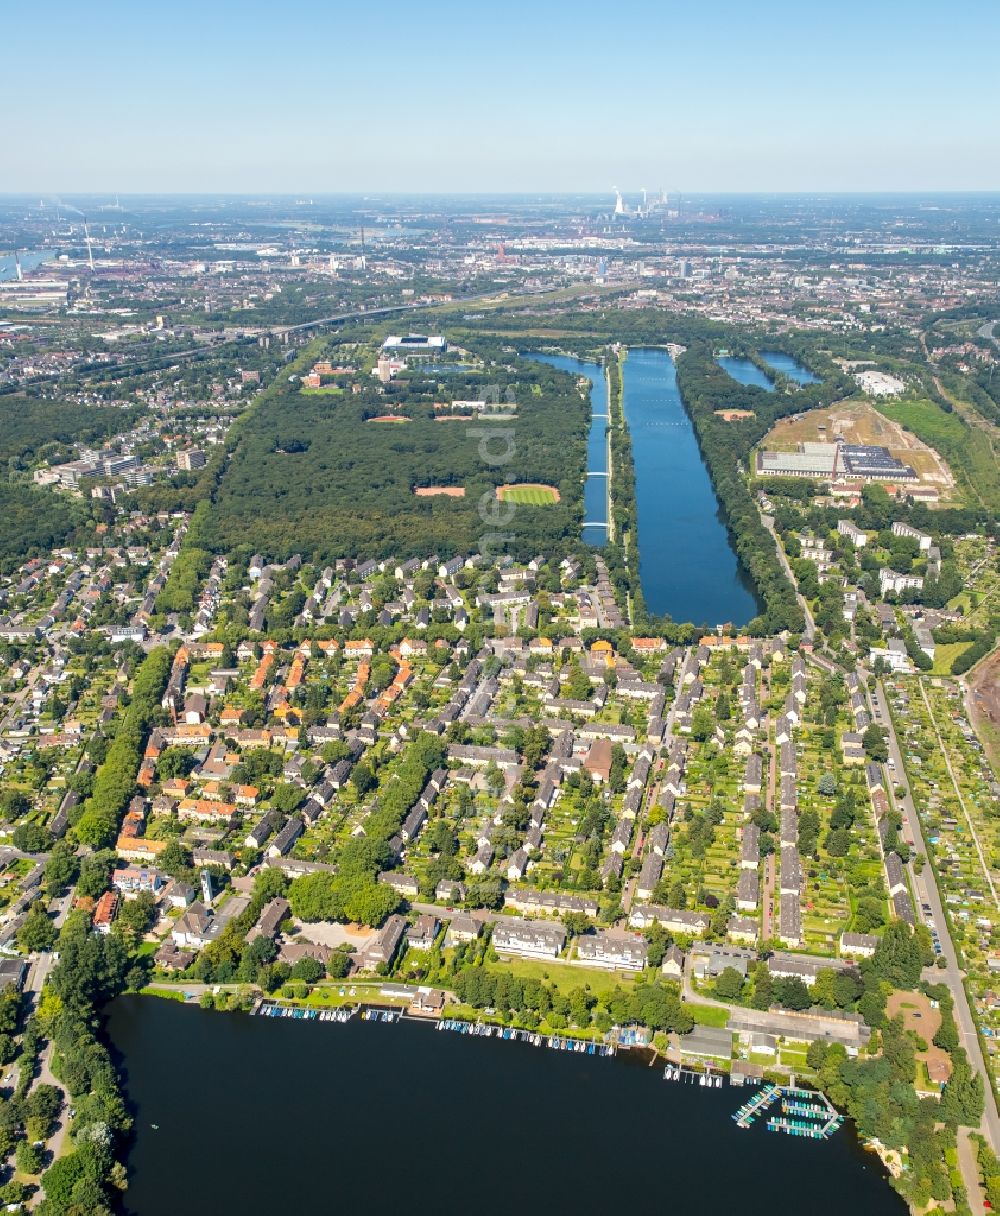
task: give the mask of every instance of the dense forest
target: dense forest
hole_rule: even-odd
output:
[[[0,481],[0,571],[7,573],[30,557],[46,554],[53,548],[67,542],[84,518],[84,512],[79,502],[62,497],[53,490]]]
[[[45,553],[73,539],[75,531],[86,523],[89,513],[86,506],[48,489],[33,486],[26,477],[27,469],[42,458],[71,457],[73,442],[97,443],[133,424],[141,411],[134,409],[88,407],[12,394],[0,395],[0,464],[6,466],[7,475],[0,483],[0,569],[7,571],[30,557]]]
[[[77,443],[96,444],[131,427],[143,412],[139,408],[111,407],[99,408],[14,394],[0,396],[0,459],[7,465],[8,471],[23,471],[40,459],[71,458],[71,446]]]
[[[442,380],[417,372],[407,373],[383,388],[374,380],[353,394],[305,394],[293,383],[275,388],[241,423],[238,443],[220,484],[204,540],[215,550],[255,549],[276,560],[298,552],[316,561],[328,561],[340,556],[363,557],[469,553],[483,548],[494,534],[493,549],[524,557],[577,548],[582,517],[582,479],[589,405],[569,376],[546,366],[518,361],[511,353],[482,370],[472,368]],[[434,401],[484,399],[517,405],[513,418],[501,421],[438,421]],[[494,490],[507,482],[538,482],[555,485],[561,494],[559,504],[499,509]],[[461,487],[465,497],[416,497],[416,487]],[[404,417],[404,422],[375,421],[385,415]],[[500,346],[482,342],[479,354]]]

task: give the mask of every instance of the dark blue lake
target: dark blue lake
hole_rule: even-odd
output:
[[[793,357],[783,352],[775,351],[760,351],[760,357],[768,366],[781,373],[798,384],[803,385],[819,382],[820,378],[815,375]]]
[[[632,349],[623,366],[624,409],[632,440],[635,467],[641,585],[648,610],[659,615],[668,614],[675,620],[714,625],[725,621],[741,627],[756,615],[759,609],[751,584],[734,551],[688,415],[680,398],[673,361],[663,349]]]
[[[905,1204],[890,1190],[876,1156],[861,1150],[849,1125],[823,1143],[770,1134],[762,1122],[740,1131],[730,1116],[750,1095],[746,1089],[706,1089],[666,1081],[639,1056],[598,1059],[523,1044],[437,1032],[431,1025],[305,1022],[209,1012],[153,997],[122,997],[109,1007],[106,1027],[119,1061],[135,1123],[123,1207],[131,1216],[321,1214],[341,1212],[396,1213],[402,1208],[444,1216],[562,1213],[601,1216],[616,1212],[767,1216],[801,1209],[814,1216],[905,1216]]]
[[[592,413],[592,421],[588,439],[586,478],[584,489],[584,513],[586,526],[583,531],[583,540],[596,547],[603,546],[607,541],[608,509],[608,448],[607,437],[608,415],[608,392],[604,368],[598,364],[568,356],[536,353],[522,353],[522,357],[543,363],[589,381]]]
[[[774,391],[774,384],[750,359],[740,356],[722,356],[717,359],[718,364],[735,380],[741,384],[763,388],[767,391]]]

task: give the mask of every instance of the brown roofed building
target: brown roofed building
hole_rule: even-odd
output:
[[[593,741],[583,766],[596,781],[605,782],[609,781],[612,759],[612,745],[610,740],[606,738],[598,738]]]

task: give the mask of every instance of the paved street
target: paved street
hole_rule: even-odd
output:
[[[61,1155],[69,1129],[69,1112],[71,1100],[68,1093],[60,1081],[56,1079],[51,1070],[51,1059],[54,1045],[48,1041],[40,1059],[39,1074],[35,1082],[35,1086],[43,1084],[52,1085],[61,1091],[63,1104],[56,1125],[45,1146],[45,1151],[48,1155],[48,1160],[53,1161]],[[38,1191],[34,1198],[33,1207],[41,1200],[42,1192]]]
[[[974,1216],[985,1216],[986,1209],[982,1189],[978,1182],[978,1164],[976,1148],[971,1139],[971,1134],[968,1128],[960,1128],[958,1132],[958,1145],[959,1165],[965,1182],[969,1204]],[[976,1180],[974,1186],[972,1180]]]
[[[762,941],[770,941],[775,935],[774,924],[774,903],[776,872],[776,855],[772,853],[766,857],[764,864],[763,907],[763,930]]]

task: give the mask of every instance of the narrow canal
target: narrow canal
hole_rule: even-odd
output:
[[[599,364],[569,356],[523,352],[522,357],[543,363],[589,381],[592,419],[588,440],[586,478],[584,489],[584,515],[583,540],[596,548],[607,544],[609,519],[609,472],[607,430],[609,421],[609,408],[607,384],[604,368]]]

